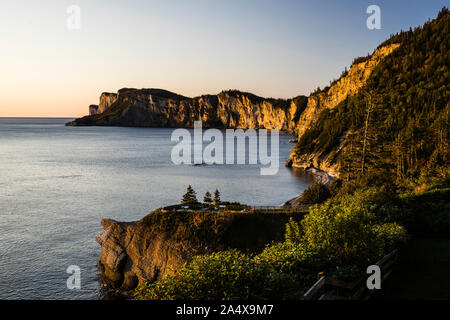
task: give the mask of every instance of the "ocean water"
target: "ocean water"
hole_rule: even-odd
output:
[[[140,219],[150,211],[162,206],[178,203],[188,184],[192,185],[201,200],[206,191],[220,190],[222,200],[236,201],[253,205],[279,205],[301,193],[311,181],[311,177],[305,176],[300,172],[284,167],[284,162],[288,157],[293,144],[288,141],[293,138],[288,135],[280,135],[280,168],[277,174],[272,176],[261,176],[259,165],[203,165],[199,166],[183,165],[177,166],[172,163],[170,156],[172,148],[176,143],[170,140],[172,129],[108,127],[65,127],[64,123],[72,119],[52,118],[0,118],[0,299],[99,299],[103,297],[100,275],[96,265],[101,249],[93,238],[103,230],[99,223],[102,218],[110,218],[122,221],[132,221]],[[81,290],[68,290],[66,284],[69,275],[65,271],[70,264],[81,267]]]

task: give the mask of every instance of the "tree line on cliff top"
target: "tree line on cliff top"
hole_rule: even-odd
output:
[[[429,21],[421,27],[398,33],[379,46],[397,43],[401,46],[387,56],[373,71],[365,86],[358,94],[348,97],[332,110],[324,110],[314,125],[305,132],[294,149],[294,153],[298,155],[307,153],[326,154],[333,150],[337,150],[343,140],[337,159],[339,165],[341,177],[347,180],[357,179],[374,172],[399,185],[418,183],[432,177],[447,177],[449,172],[449,113],[450,109],[449,72],[450,15],[447,8],[443,8],[435,20]]]

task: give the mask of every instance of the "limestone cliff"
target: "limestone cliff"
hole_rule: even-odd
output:
[[[353,64],[348,72],[326,90],[315,93],[310,96],[306,107],[301,115],[297,124],[297,128],[298,140],[300,141],[306,130],[312,126],[318,118],[322,111],[334,108],[348,97],[357,93],[366,83],[376,66],[387,56],[401,45],[394,43],[378,48],[370,57],[362,58],[363,62],[357,62],[359,59]],[[331,152],[325,153],[320,152],[316,153],[305,153],[297,154],[293,148],[288,165],[307,169],[313,168],[325,171],[333,177],[339,176],[339,169],[337,166],[336,157],[339,153],[342,147],[342,143],[346,137],[345,135],[340,138],[340,142],[337,148]]]
[[[217,95],[205,95],[194,98],[189,98],[167,91],[159,89],[121,89],[117,94],[101,93],[98,113],[69,122],[67,125],[78,126],[86,125],[160,127],[192,127],[195,120],[202,120],[205,127],[232,128],[259,128],[274,129],[294,133],[298,117],[306,106],[307,98],[302,96],[286,100],[280,99],[262,98],[249,93],[240,92],[235,90],[225,91]]]
[[[101,94],[99,101],[98,109],[98,113],[102,113],[111,107],[111,105],[117,101],[118,95],[114,93],[109,93],[105,92]]]
[[[298,127],[298,138],[300,138],[308,128],[312,125],[319,115],[324,109],[333,109],[350,95],[357,93],[364,85],[374,69],[381,62],[383,58],[391,53],[397,48],[399,47],[399,44],[392,44],[377,49],[367,60],[353,64],[347,74],[343,76],[327,90],[313,94],[308,98],[308,102],[305,110],[301,115],[297,125]]]

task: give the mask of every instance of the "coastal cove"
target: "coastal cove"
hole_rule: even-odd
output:
[[[294,144],[289,142],[293,136],[280,134],[280,170],[275,176],[260,176],[260,165],[188,166],[175,166],[170,160],[170,149],[176,143],[169,140],[173,129],[114,127],[68,127],[63,125],[70,119],[54,118],[0,118],[1,157],[4,163],[0,186],[0,227],[2,231],[0,241],[8,244],[0,262],[1,280],[1,298],[16,299],[102,299],[103,291],[97,266],[101,249],[94,239],[102,230],[101,219],[108,218],[123,221],[135,221],[141,219],[150,211],[162,206],[178,203],[188,184],[192,184],[199,195],[219,188],[223,200],[237,201],[251,205],[276,206],[302,193],[313,180],[312,176],[284,166]],[[68,290],[66,286],[67,275],[66,268],[70,265],[78,265],[81,269],[81,290]]]

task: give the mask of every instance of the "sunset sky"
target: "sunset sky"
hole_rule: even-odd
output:
[[[106,91],[114,92],[123,87],[146,88],[162,88],[188,96],[195,96],[208,93],[214,94],[227,89],[238,89],[266,97],[288,98],[301,94],[308,94],[319,86],[324,87],[357,57],[371,52],[391,34],[421,24],[434,17],[444,5],[449,5],[449,1],[436,0],[390,1],[306,1],[208,0],[152,1],[72,0],[12,1],[0,0],[0,37],[1,41],[0,60],[0,117],[76,117],[88,114],[88,104],[97,104],[100,93]],[[376,3],[381,9],[381,30],[370,30],[366,27],[367,7]],[[78,5],[81,10],[81,29],[69,30],[66,23],[69,15],[66,11],[69,5]]]

